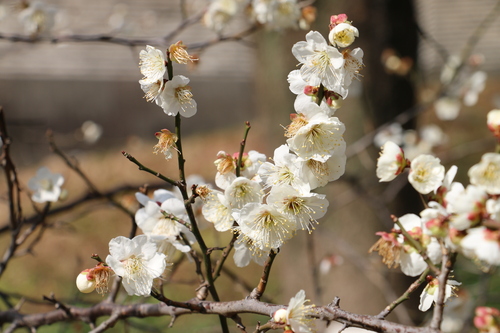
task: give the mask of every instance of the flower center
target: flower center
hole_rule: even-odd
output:
[[[302,210],[311,211],[310,207],[305,206],[305,200],[301,198],[297,197],[292,197],[290,198],[286,198],[284,201],[285,206],[287,211],[291,214],[296,215],[300,214]]]
[[[41,188],[46,191],[52,191],[54,187],[54,185],[52,181],[49,179],[45,178],[40,180],[39,181],[38,183]]]
[[[488,182],[497,181],[498,176],[500,171],[498,165],[490,162],[484,170],[482,174],[483,179],[484,177],[485,182]]]
[[[328,175],[328,168],[326,163],[320,162],[312,159],[307,161],[307,166],[312,170],[314,174],[320,176],[324,176]]]
[[[175,89],[175,95],[180,104],[191,104],[192,99],[193,95],[191,92],[191,88],[189,86],[185,86],[183,87],[179,87]]]
[[[325,51],[316,51],[316,52],[312,59],[312,66],[317,68],[320,72],[325,73],[326,69],[330,64],[330,58],[327,52]]]
[[[151,233],[152,235],[165,236],[175,236],[179,235],[180,231],[180,229],[175,221],[172,220],[167,218],[164,218],[157,222],[153,229]]]
[[[291,170],[287,167],[284,167],[280,170],[278,179],[277,184],[286,184],[290,185],[294,182],[295,176]]]
[[[428,178],[429,172],[430,171],[426,168],[419,168],[415,170],[414,171],[414,180],[420,183],[426,182]]]
[[[143,265],[142,260],[134,255],[133,255],[127,259],[123,262],[125,270],[126,270],[128,279],[135,281],[136,277],[137,276],[141,274],[144,268]]]

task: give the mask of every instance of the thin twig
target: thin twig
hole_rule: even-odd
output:
[[[420,276],[417,280],[413,282],[405,292],[397,299],[390,304],[381,312],[377,315],[378,318],[383,319],[386,317],[399,305],[410,298],[410,296],[420,285],[426,281],[426,277],[430,270],[427,268]]]
[[[413,248],[415,248],[422,258],[427,264],[430,269],[437,275],[441,274],[440,273],[440,270],[434,264],[429,257],[425,248],[408,233],[399,220],[396,216],[392,216],[393,220],[399,227],[401,232],[404,236],[409,242]]]
[[[264,293],[269,279],[269,277],[273,262],[277,254],[274,250],[270,250],[268,258],[264,266],[263,272],[258,285],[251,293],[249,296],[249,298],[260,300],[260,299]]]

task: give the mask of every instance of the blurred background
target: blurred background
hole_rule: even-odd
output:
[[[342,309],[375,316],[413,281],[382,265],[379,255],[366,253],[377,239],[375,232],[392,228],[391,214],[399,215],[423,210],[419,197],[407,188],[405,176],[389,184],[379,184],[374,171],[381,141],[390,137],[416,152],[433,152],[447,168],[454,164],[460,168],[456,180],[468,183],[467,170],[487,151],[493,151],[496,142],[486,129],[486,112],[499,107],[500,41],[499,1],[493,0],[316,0],[317,18],[310,28],[327,35],[330,14],[346,13],[361,34],[353,46],[363,48],[365,67],[336,116],[345,123],[348,160],[345,176],[317,192],[328,194],[330,209],[311,236],[301,233],[284,245],[276,260],[266,297],[276,303],[286,303],[301,288],[315,304],[327,304],[339,295]],[[177,163],[152,154],[156,132],[164,128],[174,130],[174,118],[166,116],[157,105],[145,102],[140,86],[139,53],[147,45],[131,46],[101,42],[67,41],[62,36],[109,35],[131,39],[151,39],[161,37],[176,29],[184,14],[197,15],[208,4],[205,0],[79,1],[43,1],[55,13],[53,29],[42,36],[45,40],[31,43],[7,37],[26,32],[18,17],[20,1],[0,1],[0,104],[4,109],[12,142],[11,151],[25,185],[42,165],[64,175],[69,195],[65,202],[75,201],[88,192],[83,181],[51,152],[44,133],[52,128],[57,145],[78,161],[80,167],[103,193],[121,186],[159,185],[157,179],[140,171],[120,154],[125,150],[147,166],[175,179]],[[224,41],[196,51],[201,59],[196,67],[174,66],[174,73],[188,76],[198,108],[196,116],[183,121],[187,174],[197,174],[212,182],[216,171],[213,162],[218,151],[237,152],[247,120],[252,124],[247,147],[272,157],[274,149],[284,142],[283,129],[289,122],[295,96],[288,90],[287,75],[298,63],[290,51],[294,43],[303,40],[307,31],[271,31],[263,28],[241,41]],[[41,304],[41,295],[54,294],[74,305],[100,301],[99,295],[81,295],[74,289],[74,277],[92,264],[91,253],[107,256],[110,238],[128,234],[131,225],[126,216],[102,202],[95,202],[50,218],[51,225],[31,251],[13,260],[0,281],[0,291],[33,297],[22,307],[25,312],[49,311],[51,306]],[[460,295],[450,307],[450,332],[468,331],[474,304],[500,305],[499,279],[489,277],[465,259],[454,278],[465,283]],[[225,300],[242,299],[258,282],[262,268],[254,264],[238,270],[229,259],[228,269],[242,278],[237,283],[226,273],[217,284]],[[192,298],[197,282],[191,263],[184,261],[171,279],[172,288],[166,287],[167,296],[181,300]],[[217,332],[218,319],[198,315],[194,324],[187,316],[179,318],[169,332],[190,331]],[[181,40],[189,46],[216,39],[218,35],[201,24],[195,24],[180,32],[171,42]],[[429,318],[417,310],[419,290],[405,306],[401,306],[389,319],[408,324],[420,324]],[[116,332],[158,331],[169,323],[170,318],[149,318],[121,323]],[[202,224],[210,246],[224,246],[232,235],[216,233],[210,224]],[[70,323],[41,328],[38,332],[89,331],[86,325]],[[223,32],[229,34],[245,30],[249,22],[241,12]],[[120,200],[133,211],[139,208],[132,191],[120,195]],[[7,224],[5,181],[2,177],[1,225]],[[8,245],[8,234],[0,234],[0,251]],[[249,327],[267,318],[243,319]],[[25,215],[33,214],[33,208],[26,204]],[[170,43],[152,45],[165,50]],[[401,126],[390,125],[397,116]],[[119,300],[125,302],[136,300],[128,297]],[[0,302],[0,311],[7,306]]]

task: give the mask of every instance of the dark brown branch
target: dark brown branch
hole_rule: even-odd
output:
[[[267,285],[270,273],[273,262],[277,254],[274,250],[270,250],[269,256],[264,266],[264,269],[258,285],[251,293],[249,297],[253,299],[260,300],[260,299],[264,293]]]

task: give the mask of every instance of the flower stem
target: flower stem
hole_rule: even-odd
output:
[[[426,277],[430,270],[428,267],[420,276],[417,280],[413,282],[403,294],[397,299],[390,304],[380,313],[375,317],[382,319],[383,319],[389,315],[398,305],[405,301],[409,299],[411,294],[423,283],[426,281]]]
[[[249,297],[257,300],[261,300],[260,299],[265,291],[267,284],[269,280],[269,276],[273,262],[277,254],[274,250],[270,250],[269,256],[264,266],[263,274],[262,275],[260,281],[258,285],[251,293]]]
[[[392,215],[393,220],[399,227],[401,231],[401,232],[404,236],[409,242],[413,248],[415,248],[422,257],[424,261],[428,264],[429,268],[437,275],[441,274],[440,273],[440,270],[432,262],[428,256],[426,252],[426,249],[409,234],[403,226],[397,217],[393,216]]]
[[[244,137],[240,144],[240,148],[239,155],[236,167],[235,174],[236,172],[236,177],[240,177],[240,173],[242,160],[245,147],[248,134],[251,127],[250,124],[250,122],[246,121],[245,124],[246,128],[245,129]]]
[[[185,163],[185,160],[183,156],[181,129],[181,121],[180,114],[175,115],[175,131],[178,139],[176,143],[178,159],[178,163],[180,180],[177,184],[183,198],[185,207],[191,223],[191,229],[200,247],[203,258],[208,286],[208,289],[214,301],[220,301],[216,288],[215,288],[211,262],[207,247],[198,227],[195,215],[192,206],[191,201],[187,193],[187,187],[184,167]],[[225,333],[229,332],[226,318],[223,316],[219,316],[222,330]]]

